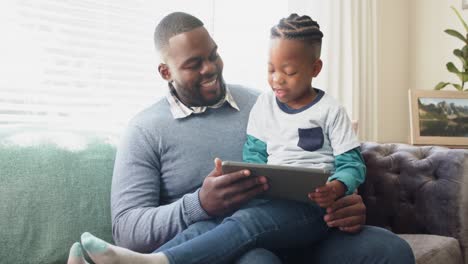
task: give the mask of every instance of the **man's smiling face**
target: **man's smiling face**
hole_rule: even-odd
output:
[[[204,27],[199,27],[190,31],[179,34],[169,39],[169,44],[165,53],[166,68],[167,72],[166,74],[161,73],[162,77],[171,82],[176,92],[179,99],[187,106],[207,106],[216,104],[225,94],[225,90],[224,81],[222,77],[223,63],[217,52],[217,46]]]

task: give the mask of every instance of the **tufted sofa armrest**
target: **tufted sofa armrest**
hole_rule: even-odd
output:
[[[401,234],[430,234],[454,237],[458,240],[466,260],[468,253],[468,151],[464,150],[430,146],[419,147],[402,144],[383,144],[367,142],[361,144],[361,148],[367,167],[366,181],[359,189],[367,208],[367,224],[380,226]]]

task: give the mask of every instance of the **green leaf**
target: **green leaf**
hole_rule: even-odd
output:
[[[458,84],[452,83],[450,84],[457,89],[457,90],[462,91],[462,86]]]
[[[468,45],[466,45],[462,48],[463,56],[467,61],[468,59]]]
[[[446,64],[447,69],[449,72],[456,73],[456,74],[460,73],[460,72],[456,66],[451,62],[450,62]]]
[[[456,74],[460,80],[460,81],[464,83],[468,81],[468,72],[460,72],[456,66],[451,62],[450,62],[446,64],[448,71]]]
[[[435,87],[434,89],[436,90],[440,90],[444,88],[445,87],[451,83],[448,82],[439,82]]]
[[[458,73],[457,75],[463,83],[467,82],[468,80],[468,73],[466,72],[460,72],[462,73]]]
[[[448,29],[444,30],[444,32],[461,40],[465,43],[467,43],[467,40],[462,34],[455,30],[451,29]]]
[[[468,32],[468,26],[467,24],[460,14],[457,9],[455,9],[452,5],[451,7],[452,9],[456,14],[459,19],[462,23],[464,27],[466,32]]]
[[[463,65],[463,67],[465,71],[468,70],[468,63],[466,59],[464,58],[462,50],[458,49],[455,49],[453,52],[454,55],[459,58]]]

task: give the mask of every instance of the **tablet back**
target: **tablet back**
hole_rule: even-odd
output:
[[[252,176],[264,176],[268,178],[269,189],[265,193],[266,197],[292,200],[304,202],[313,202],[308,197],[308,193],[315,191],[315,188],[325,185],[330,174],[330,173],[324,170],[318,169],[298,167],[261,164],[227,161],[223,161],[222,166],[224,174],[245,169],[251,170]]]

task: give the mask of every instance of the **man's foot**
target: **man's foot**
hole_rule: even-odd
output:
[[[67,263],[68,264],[88,264],[88,262],[86,262],[83,256],[83,254],[81,246],[79,242],[75,242],[70,249],[69,256]]]
[[[117,263],[125,264],[129,263],[138,264],[169,264],[169,260],[167,258],[163,253],[150,254],[143,254],[132,251],[127,249],[112,245],[98,238],[87,232],[86,232],[81,235],[81,243],[83,247],[86,251],[92,260],[97,264],[119,264]]]

